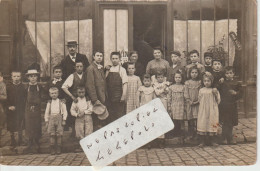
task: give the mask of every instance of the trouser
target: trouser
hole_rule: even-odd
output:
[[[223,140],[227,139],[228,143],[229,142],[233,140],[233,134],[232,133],[233,129],[233,125],[230,123],[226,123],[224,122],[222,126],[222,134]]]
[[[71,115],[70,108],[71,110],[72,100],[68,98],[67,100],[66,98],[66,106],[68,114],[66,121],[66,125],[64,127],[64,131],[68,131],[69,127],[73,128],[72,129],[72,135],[74,138],[75,134],[75,117]]]
[[[79,118],[76,118],[75,122],[75,126],[76,136],[77,138],[81,139],[90,134],[93,132],[93,125],[92,116],[87,114],[85,114],[85,115]]]
[[[197,119],[192,119],[188,121],[188,132],[189,136],[195,137],[196,136],[197,126]]]
[[[55,145],[57,143],[58,146],[61,146],[62,140],[62,136],[60,135],[51,135],[50,138],[50,145],[53,146]],[[55,144],[55,139],[56,141],[56,142]]]

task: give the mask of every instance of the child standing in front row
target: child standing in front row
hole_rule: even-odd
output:
[[[56,87],[51,87],[49,90],[49,95],[53,99],[48,101],[45,112],[45,119],[46,125],[48,132],[50,135],[50,152],[53,156],[55,153],[55,146],[57,146],[57,154],[60,154],[61,152],[61,144],[63,132],[63,127],[66,123],[67,113],[67,111],[65,103],[58,98],[59,96],[59,89]],[[56,143],[55,141],[56,139]]]
[[[195,138],[196,134],[196,128],[198,112],[199,107],[199,103],[198,98],[199,90],[201,87],[201,83],[200,76],[199,78],[200,73],[199,69],[195,66],[192,66],[194,67],[190,68],[189,76],[191,79],[186,81],[185,83],[184,98],[185,96],[186,106],[186,114],[187,114],[186,118],[188,121],[188,131],[190,135],[193,138]]]
[[[91,102],[85,95],[85,88],[80,86],[77,89],[77,103],[75,102],[72,103],[71,110],[71,115],[75,117],[76,117],[75,124],[76,137],[79,139],[81,139],[90,134],[93,132],[93,122],[92,117],[93,107]]]
[[[136,97],[137,97],[136,102],[136,106],[137,108],[149,102],[155,98],[154,88],[151,85],[151,76],[149,74],[145,74],[143,77],[143,86],[140,86],[138,89]]]
[[[166,80],[163,73],[158,71],[155,76],[156,78],[156,79],[153,85],[156,96],[161,100],[166,110],[167,110],[167,95],[169,91],[169,83],[168,81],[164,81]]]
[[[184,82],[183,76],[184,77],[182,73],[178,72],[176,72],[173,76],[173,82],[174,84],[169,87],[168,102],[168,110],[170,115],[173,120],[175,127],[174,129],[180,132],[180,144],[183,144],[184,142],[184,127],[185,111],[185,107],[184,90],[184,86],[183,82]]]
[[[29,80],[29,84],[26,89],[27,93],[26,101],[25,116],[25,131],[28,138],[29,139],[27,148],[24,149],[26,154],[27,153],[32,153],[32,147],[34,141],[36,143],[38,154],[40,150],[40,145],[39,140],[42,134],[41,130],[41,101],[42,87],[37,83],[38,79],[39,73],[36,69],[31,69],[27,71],[26,75]]]
[[[220,95],[217,89],[213,87],[213,75],[208,72],[204,74],[203,79],[203,83],[205,87],[201,88],[199,92],[199,104],[200,102],[199,109],[197,127],[197,132],[200,136],[200,142],[199,147],[202,147],[206,145],[206,141],[208,140],[210,145],[216,146],[217,144],[213,141],[213,137],[217,135],[217,132],[219,124],[219,112],[218,105],[220,102]]]
[[[3,80],[3,75],[1,71],[0,74],[0,146],[1,148],[1,143],[2,129],[4,128],[5,122],[5,114],[3,105],[3,101],[6,100],[7,96],[6,89],[6,85]]]
[[[134,75],[135,71],[135,64],[133,63],[128,63],[127,66],[128,77],[127,98],[127,102],[126,113],[128,113],[136,109],[136,98],[138,88],[142,85],[140,78],[138,76]]]
[[[18,144],[19,146],[24,144],[22,139],[23,135],[22,135],[24,128],[25,107],[26,99],[25,97],[27,92],[22,82],[21,83],[22,73],[19,71],[15,71],[15,70],[11,72],[11,75],[12,81],[7,87],[7,100],[6,104],[7,112],[7,129],[10,133],[11,139],[11,148],[14,149]],[[18,143],[16,142],[15,137],[15,132],[18,132]]]
[[[219,106],[219,109],[220,121],[222,125],[222,139],[223,137],[222,143],[225,144],[236,144],[236,142],[232,135],[233,127],[238,125],[238,121],[237,100],[241,99],[242,94],[241,85],[234,78],[235,73],[234,72],[234,68],[230,66],[229,66],[225,68],[225,79],[223,83],[220,87],[221,102]]]

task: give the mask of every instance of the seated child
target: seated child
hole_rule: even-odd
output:
[[[199,60],[199,52],[197,50],[193,50],[189,52],[190,60],[191,60],[191,64],[187,65],[186,67],[187,79],[190,79],[190,74],[189,76],[190,70],[193,66],[196,66],[198,68],[199,72],[200,73],[204,73],[205,71],[205,67],[200,63],[199,62],[200,58]],[[201,78],[201,75],[198,76]]]
[[[50,98],[51,96],[52,100],[49,100],[46,107],[45,114],[44,118],[45,118],[46,125],[48,132],[50,135],[50,152],[53,156],[55,153],[55,146],[57,146],[57,154],[60,154],[61,152],[61,144],[63,132],[63,127],[65,124],[67,116],[67,111],[65,103],[64,103],[58,98],[59,94],[59,89],[56,87],[51,87],[49,90]],[[56,142],[54,141],[57,140]]]
[[[1,141],[2,129],[4,128],[5,122],[5,115],[3,103],[6,99],[7,98],[6,89],[6,85],[3,80],[3,75],[1,71],[0,73],[0,147],[1,145]]]
[[[204,58],[205,66],[204,64],[205,70],[206,71],[212,73],[213,69],[212,68],[212,63],[213,53],[209,52],[205,52],[204,54]]]
[[[143,85],[139,87],[137,93],[136,98],[137,96],[136,102],[137,108],[149,102],[155,98],[154,88],[151,85],[151,78],[149,74],[145,74],[143,77]]]
[[[219,107],[220,117],[220,121],[222,124],[222,136],[223,140],[222,143],[225,144],[236,144],[236,142],[232,134],[233,127],[238,125],[238,119],[237,102],[242,96],[242,90],[241,86],[238,82],[238,81],[234,79],[234,68],[230,66],[229,66],[225,68],[225,79],[223,83],[220,87],[221,102],[220,103]]]
[[[167,80],[172,83],[173,81],[174,83],[174,76],[176,72],[181,72],[185,77],[186,75],[185,76],[185,71],[184,67],[181,66],[181,55],[179,51],[173,51],[172,50],[171,55],[172,66],[170,66],[167,77]]]
[[[138,76],[134,75],[135,71],[135,64],[133,63],[128,63],[127,66],[128,77],[127,100],[126,113],[128,113],[136,109],[136,97],[138,88],[142,85],[140,78]]]
[[[169,85],[170,85],[168,81],[165,81],[164,76],[162,72],[157,72],[156,76],[155,74],[156,79],[153,85],[156,96],[156,97],[160,98],[160,99],[162,102],[166,110],[167,110],[167,95],[169,91]]]
[[[22,136],[22,132],[24,129],[24,121],[25,107],[26,97],[25,99],[26,92],[25,88],[21,81],[22,75],[23,74],[19,71],[12,71],[11,74],[12,81],[7,87],[7,104],[6,102],[7,108],[7,129],[10,133],[11,139],[11,148],[15,148],[17,144],[14,133],[18,131],[18,145],[23,145]]]
[[[93,123],[91,113],[92,115],[93,109],[92,111],[93,107],[91,101],[86,97],[85,96],[85,88],[79,86],[77,89],[77,103],[75,102],[72,103],[71,110],[71,115],[75,117],[76,117],[75,124],[75,126],[76,136],[79,140],[92,133],[93,131]]]

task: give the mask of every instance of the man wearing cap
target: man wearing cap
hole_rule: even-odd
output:
[[[62,79],[65,80],[72,74],[75,72],[75,63],[80,61],[81,62],[83,63],[83,73],[89,65],[88,59],[87,59],[86,55],[78,53],[77,52],[77,48],[78,44],[77,41],[73,40],[67,42],[67,46],[66,44],[69,53],[61,62],[60,66],[61,66],[63,72]],[[72,102],[69,96],[66,99],[66,103],[67,109],[68,109],[70,109]],[[64,128],[64,131],[68,131],[69,127],[68,129],[69,125],[67,123]],[[73,127],[72,136],[73,137],[75,136],[75,132]],[[68,115],[69,116],[71,116],[70,111],[71,110],[68,110]],[[67,122],[71,122],[70,120],[72,119],[68,118],[67,121]]]
[[[71,74],[75,72],[75,62],[78,61],[82,61],[84,66],[84,68],[83,70],[84,72],[89,65],[88,59],[87,59],[86,55],[78,53],[77,52],[77,45],[78,47],[77,41],[73,40],[69,41],[68,41],[66,46],[67,46],[69,54],[62,60],[60,65],[61,65],[63,72],[63,77],[61,77],[65,80]]]

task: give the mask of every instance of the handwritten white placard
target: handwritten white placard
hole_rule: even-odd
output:
[[[96,168],[101,168],[108,165],[142,146],[171,130],[175,127],[170,117],[159,98],[157,98],[120,118],[104,127],[91,134],[80,141],[80,144],[92,166]]]

